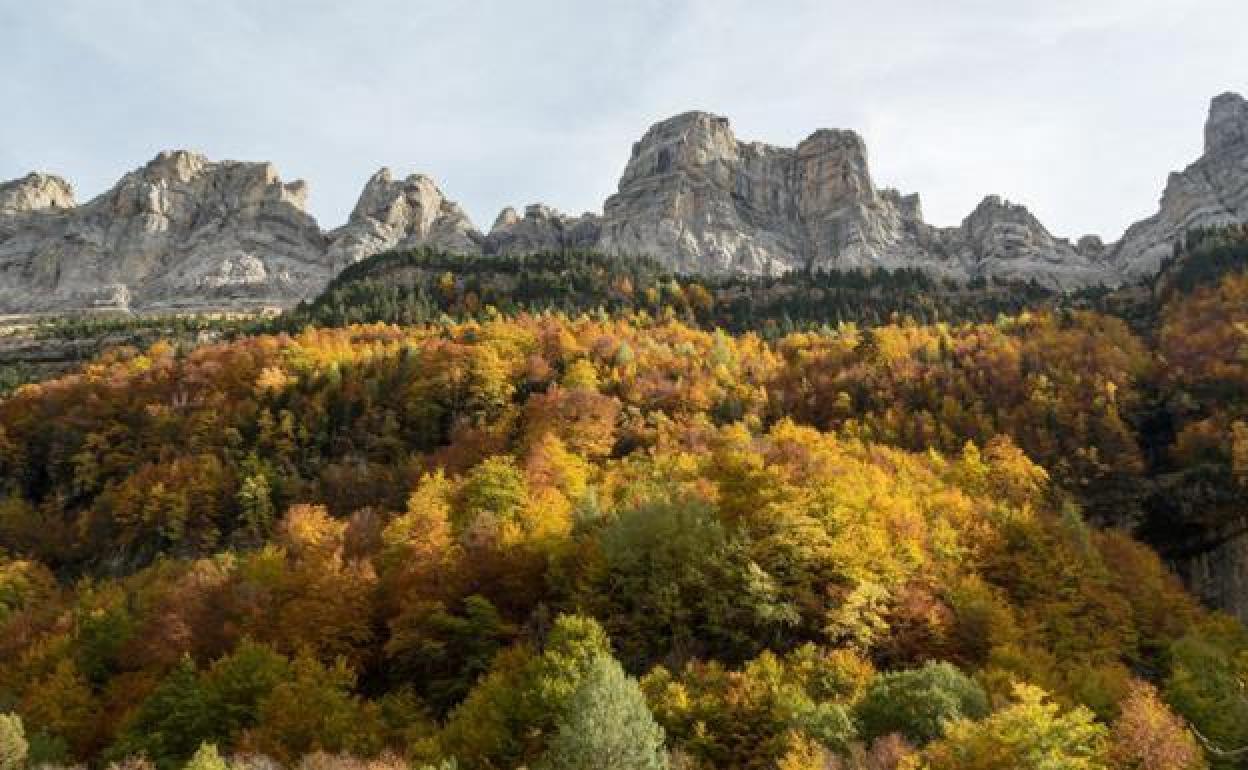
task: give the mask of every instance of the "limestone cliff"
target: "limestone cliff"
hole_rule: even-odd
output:
[[[757,272],[812,268],[825,270],[915,267],[961,280],[985,276],[1038,281],[1061,289],[1114,280],[1109,269],[1094,256],[1050,235],[1026,209],[990,196],[957,228],[935,228],[923,222],[919,197],[877,187],[870,174],[865,143],[855,131],[818,130],[793,149],[738,141],[725,118],[694,111],[654,125],[634,147],[616,194],[607,200],[599,247],[611,253],[649,253],[683,271],[702,272],[730,270]]]
[[[572,249],[591,249],[596,247],[601,233],[601,219],[592,213],[586,213],[579,217],[570,217],[542,204],[533,204],[526,207],[523,218],[512,208],[505,208],[496,219],[486,240],[485,247],[487,253],[505,255],[525,254]]]
[[[1225,93],[1213,98],[1205,127],[1204,154],[1181,172],[1172,173],[1169,177],[1156,214],[1131,226],[1112,250],[1111,258],[1115,269],[1127,280],[1155,275],[1162,259],[1172,256],[1174,242],[1188,229],[1248,221],[1248,101],[1238,94]]]
[[[179,150],[161,154],[139,170],[127,174],[115,187],[84,205],[74,207],[69,186],[57,178],[32,175],[0,192],[0,299],[0,312],[12,313],[103,308],[173,309],[286,303],[319,289],[329,277],[323,235],[304,207],[306,188],[303,182],[283,183],[270,163],[209,162],[202,156]]]
[[[433,180],[421,173],[396,181],[388,168],[382,168],[369,179],[346,225],[330,233],[329,260],[335,271],[372,254],[396,248],[428,247],[465,254],[481,253],[482,237],[461,207],[453,201],[448,200]]]
[[[793,149],[737,140],[726,118],[691,111],[657,123],[634,145],[615,194],[607,198],[602,215],[567,216],[541,204],[503,211],[487,235],[427,176],[416,174],[398,180],[385,168],[371,176],[346,224],[325,234],[305,209],[306,185],[282,182],[273,166],[264,163],[214,162],[185,151],[164,153],[92,201],[77,206],[71,186],[59,177],[37,173],[0,185],[0,314],[107,308],[146,310],[228,308],[289,304],[316,293],[342,267],[381,250],[427,246],[462,253],[512,255],[564,249],[597,249],[613,254],[650,255],[678,271],[772,273],[795,269],[916,268],[960,281],[984,278],[1041,283],[1062,290],[1097,284],[1114,285],[1152,275],[1188,227],[1248,221],[1248,102],[1236,94],[1222,94],[1210,106],[1203,157],[1169,179],[1157,214],[1132,226],[1117,244],[1086,235],[1074,242],[1054,236],[1025,208],[990,195],[957,227],[935,227],[923,221],[919,196],[879,187],[871,175],[865,141],[852,130],[817,130]]]

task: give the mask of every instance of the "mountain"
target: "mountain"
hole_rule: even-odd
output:
[[[36,173],[0,186],[0,312],[21,313],[94,309],[153,310],[286,306],[319,292],[342,268],[379,251],[425,247],[470,255],[520,255],[563,250],[597,250],[613,256],[651,255],[669,269],[690,273],[774,274],[792,270],[915,269],[963,283],[979,279],[1040,284],[1058,290],[1128,282],[1153,275],[1183,233],[1193,227],[1248,221],[1248,101],[1230,92],[1212,100],[1201,159],[1169,179],[1157,213],[1130,227],[1116,244],[1089,235],[1074,241],[1054,236],[1024,207],[989,194],[957,228],[924,223],[919,196],[877,186],[870,172],[865,141],[854,131],[820,129],[791,149],[736,139],[727,118],[691,111],[657,123],[634,145],[617,190],[598,213],[568,216],[541,204],[502,211],[487,234],[477,229],[464,210],[424,174],[397,179],[385,168],[370,177],[346,225],[324,233],[305,208],[306,184],[283,183],[270,163],[213,162],[186,151],[165,152],[94,200],[77,206],[70,185],[58,177]]]
[[[799,269],[895,268],[914,267],[964,281],[976,276],[1033,279],[1062,289],[1112,280],[1104,264],[1065,241],[1054,239],[1026,209],[989,196],[959,228],[935,228],[923,222],[919,197],[877,187],[870,174],[864,140],[853,131],[820,129],[793,149],[737,141],[726,118],[693,111],[655,125],[635,146],[616,194],[606,201],[600,249],[617,254],[651,253],[684,272],[744,271],[751,274]]]
[[[88,309],[102,307],[172,309],[288,303],[322,287],[330,275],[324,236],[305,207],[306,185],[302,182],[283,183],[274,167],[268,163],[212,162],[200,155],[178,151],[162,153],[140,169],[125,175],[113,188],[82,206],[75,205],[71,186],[57,177],[33,174],[0,188],[0,310],[10,313]]]
[[[1110,259],[1115,269],[1127,280],[1157,274],[1161,260],[1172,255],[1175,239],[1190,229],[1248,222],[1248,101],[1238,94],[1225,93],[1213,98],[1205,128],[1204,154],[1184,170],[1170,175],[1161,199],[1158,213],[1129,227],[1120,241],[1111,248]]]
[[[382,168],[369,179],[346,225],[330,233],[328,252],[330,263],[338,270],[367,256],[392,249],[425,246],[453,252],[471,254],[480,252],[482,238],[462,208],[453,201],[448,200],[433,180],[424,175],[416,174],[395,181],[389,168]]]

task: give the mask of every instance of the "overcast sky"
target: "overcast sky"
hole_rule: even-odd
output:
[[[854,128],[865,135],[877,184],[920,192],[928,221],[955,225],[989,192],[1026,204],[1057,234],[1118,236],[1125,225],[1154,211],[1167,173],[1198,157],[1208,100],[1220,91],[1248,91],[1248,0],[933,0],[768,2],[758,0],[441,2],[390,0],[0,0],[0,180],[37,170],[62,174],[85,201],[164,148],[189,148],[216,159],[271,160],[286,178],[309,181],[311,208],[326,229],[344,221],[369,174],[384,164],[399,174],[427,172],[486,229],[502,206],[542,201],[571,212],[597,209],[614,189],[632,144],[654,121],[692,108],[729,116],[739,138],[791,146],[818,127]]]

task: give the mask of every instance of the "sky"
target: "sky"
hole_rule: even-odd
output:
[[[954,226],[988,193],[1027,205],[1056,235],[1118,237],[1125,226],[1154,212],[1167,174],[1198,158],[1209,99],[1225,90],[1248,93],[1248,3],[1244,0],[811,0],[632,0],[418,1],[408,0],[0,0],[0,180],[37,170],[63,175],[86,201],[164,149],[186,148],[216,159],[271,160],[286,179],[310,183],[309,207],[326,230],[344,222],[369,175],[384,165],[399,175],[427,173],[486,230],[502,207],[540,201],[569,212],[596,211],[614,190],[633,143],[658,120],[693,108],[728,116],[739,139],[792,146],[819,127],[852,128],[864,135],[876,184],[920,193],[928,222]]]

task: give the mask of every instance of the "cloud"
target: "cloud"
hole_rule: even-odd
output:
[[[1248,10],[1239,0],[1057,2],[758,2],[693,0],[586,3],[567,0],[450,3],[205,0],[64,0],[55,4],[0,0],[0,42],[8,67],[0,95],[14,117],[0,124],[0,177],[11,178],[34,168],[65,174],[86,195],[97,193],[163,148],[189,147],[216,157],[273,160],[287,177],[309,179],[313,211],[327,228],[344,220],[369,173],[384,164],[399,173],[428,172],[485,227],[501,207],[542,200],[569,211],[598,209],[615,184],[632,142],[654,121],[689,108],[707,109],[729,116],[741,138],[791,145],[821,125],[856,128],[867,138],[877,182],[921,193],[929,220],[953,225],[990,191],[1027,204],[1058,234],[1099,232],[1114,238],[1127,223],[1151,213],[1167,172],[1197,157],[1207,99],[1223,89],[1244,90],[1248,51],[1238,41]]]

